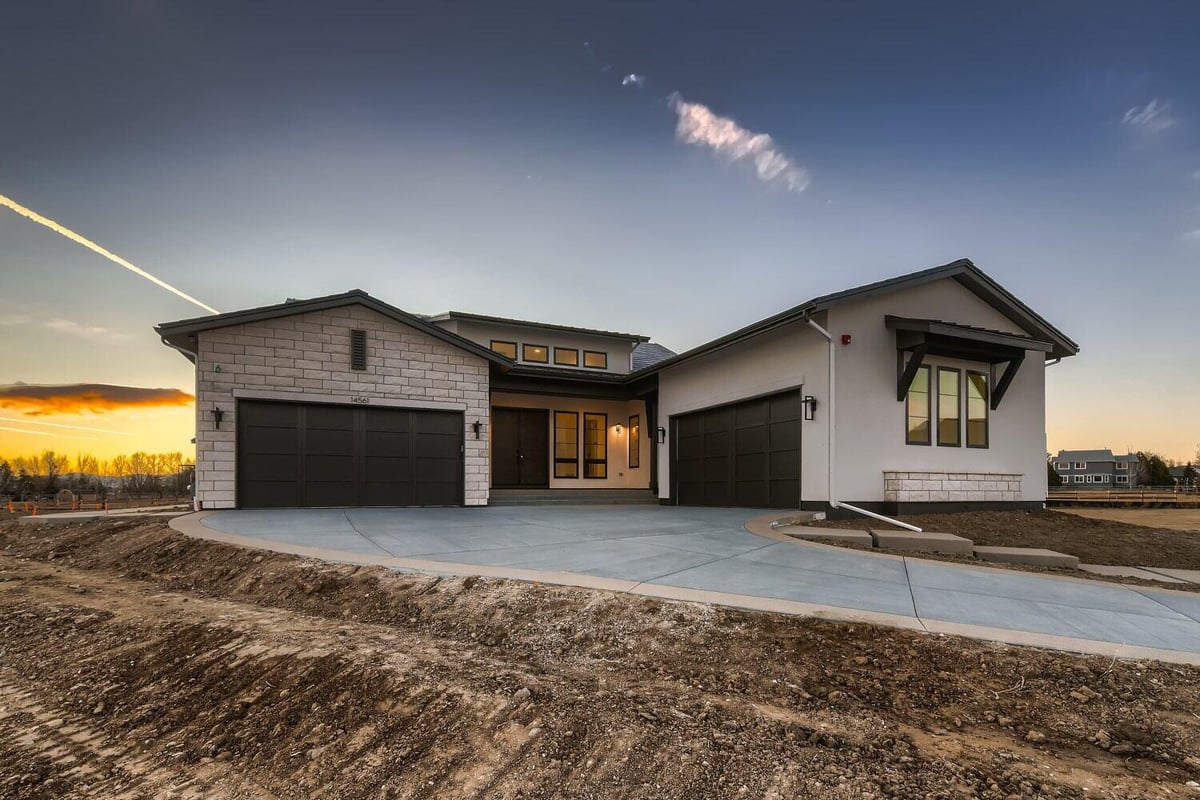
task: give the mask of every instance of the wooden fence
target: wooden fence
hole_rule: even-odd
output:
[[[1047,498],[1048,504],[1111,505],[1148,505],[1190,507],[1200,507],[1200,495],[1195,487],[1170,488],[1166,487],[1147,487],[1143,488],[1114,490],[1086,489],[1081,490],[1053,488],[1048,491]]]

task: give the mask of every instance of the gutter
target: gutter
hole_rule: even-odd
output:
[[[198,434],[199,407],[198,372],[198,354],[183,347],[170,342],[165,337],[160,337],[163,344],[179,352],[189,359],[194,364],[194,395],[197,406],[196,425],[196,433]],[[194,468],[193,481],[192,485],[193,491],[193,511],[200,511],[201,507],[196,495],[198,487],[198,473]],[[195,436],[192,441],[195,445]]]
[[[832,335],[805,313],[803,320],[826,340],[828,347],[828,444],[827,463],[828,501],[831,508],[836,509],[840,508],[915,532],[923,532],[919,527],[836,500],[835,463],[836,443],[835,358],[836,348]]]

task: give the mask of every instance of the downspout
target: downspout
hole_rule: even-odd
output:
[[[195,430],[198,439],[199,427],[199,395],[198,354],[170,342],[164,337],[160,337],[163,344],[181,353],[193,363],[194,369],[194,395],[197,406]],[[198,487],[198,472],[194,466],[193,483],[193,511],[201,511],[200,504],[197,497]]]
[[[835,390],[835,356],[836,348],[832,335],[810,317],[805,314],[804,321],[827,341],[828,349],[828,449],[827,460],[828,502],[832,509],[842,508],[852,512],[888,523],[915,532],[922,532],[922,528],[836,500],[835,486],[835,449],[836,437],[835,433],[836,415]]]

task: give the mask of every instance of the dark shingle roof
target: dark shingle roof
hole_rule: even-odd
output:
[[[676,355],[676,353],[660,344],[652,342],[644,342],[638,344],[632,352],[631,368],[634,372],[649,367],[659,362]]]
[[[526,327],[531,327],[561,331],[588,334],[646,342],[650,338],[643,335],[621,332],[526,320],[458,311],[449,311],[424,317],[429,321],[435,323],[456,319]]]

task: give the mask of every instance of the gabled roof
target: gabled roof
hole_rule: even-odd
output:
[[[458,311],[448,311],[443,313],[429,316],[425,318],[434,323],[456,319],[535,328],[617,338],[640,342],[649,342],[649,337],[643,335],[564,325],[523,320]]]
[[[513,361],[479,344],[431,323],[422,317],[411,314],[375,298],[359,288],[343,293],[302,300],[289,300],[283,303],[244,310],[186,319],[157,325],[155,330],[167,344],[194,352],[196,334],[203,331],[354,305],[361,305],[428,335],[481,357],[505,369],[514,367]]]
[[[647,369],[655,371],[684,362],[742,341],[841,304],[864,299],[918,286],[949,278],[956,280],[1037,340],[1052,345],[1047,357],[1060,358],[1075,355],[1080,350],[1076,343],[988,276],[968,259],[961,259],[951,263],[818,297],[658,363]]]

